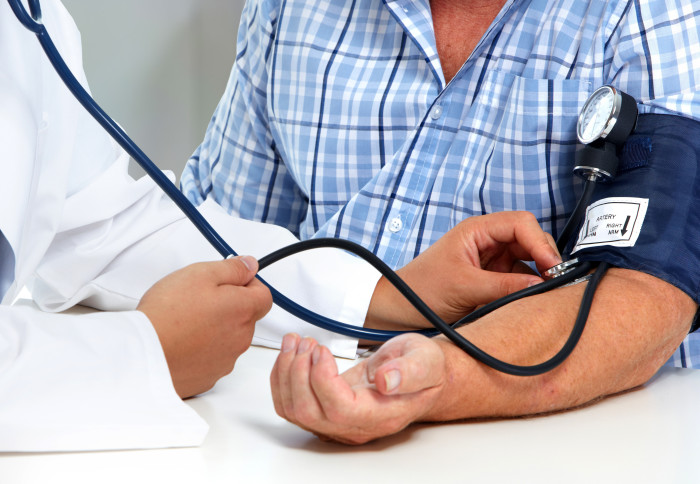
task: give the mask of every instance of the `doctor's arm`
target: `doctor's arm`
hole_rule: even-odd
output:
[[[258,262],[246,257],[216,262],[194,264],[172,274],[155,284],[144,296],[138,311],[92,312],[85,314],[53,314],[39,311],[34,305],[0,306],[0,393],[6,396],[0,402],[0,451],[62,451],[193,446],[201,443],[208,429],[204,421],[178,398],[200,393],[210,388],[219,378],[232,370],[237,358],[250,344],[255,323],[271,306],[269,291],[254,278]]]
[[[398,432],[413,422],[444,421],[477,417],[506,417],[538,414],[572,408],[642,385],[663,365],[687,334],[697,307],[690,297],[669,284],[649,275],[628,270],[610,269],[596,292],[586,328],[578,345],[569,358],[552,371],[536,377],[519,377],[502,374],[475,361],[443,338],[428,339],[420,336],[402,336],[386,343],[376,354],[339,376],[329,352],[311,340],[301,340],[295,335],[287,335],[271,377],[276,411],[286,419],[325,438],[356,444]],[[487,352],[503,360],[520,365],[537,364],[551,357],[562,347],[570,332],[586,283],[580,283],[512,303],[459,330],[465,337]]]

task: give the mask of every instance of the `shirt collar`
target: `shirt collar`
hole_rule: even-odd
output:
[[[408,36],[424,54],[426,59],[429,63],[434,74],[439,81],[441,88],[445,86],[445,80],[440,67],[439,57],[437,52],[429,0],[382,0],[385,5]],[[507,0],[502,8],[475,49],[470,59],[475,57],[488,44],[505,20],[511,15],[529,4],[531,0]]]

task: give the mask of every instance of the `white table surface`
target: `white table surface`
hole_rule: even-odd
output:
[[[356,448],[325,442],[275,416],[267,380],[278,351],[255,347],[240,358],[233,373],[219,382],[213,391],[187,402],[212,426],[201,448],[79,453],[0,454],[0,483],[143,483],[324,482],[333,483],[392,482],[563,483],[661,483],[700,482],[700,370],[663,369],[645,387],[578,410],[535,418],[412,426],[400,434]]]

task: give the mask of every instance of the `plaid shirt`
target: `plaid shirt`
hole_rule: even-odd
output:
[[[402,267],[465,217],[504,210],[526,210],[534,213],[544,228],[556,237],[576,201],[581,183],[572,175],[576,120],[581,107],[594,88],[612,83],[638,100],[640,112],[676,113],[700,119],[700,2],[683,0],[607,1],[595,0],[508,0],[459,73],[446,85],[437,54],[428,0],[248,0],[241,19],[237,57],[229,82],[204,139],[188,163],[182,177],[182,189],[196,204],[211,196],[234,215],[285,226],[303,239],[322,236],[350,239],[374,251],[393,267]]]

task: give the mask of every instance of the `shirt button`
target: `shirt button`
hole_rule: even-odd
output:
[[[395,233],[399,232],[402,228],[403,227],[403,223],[401,219],[397,217],[394,217],[389,223],[389,230],[390,232]]]
[[[442,113],[443,113],[443,109],[441,105],[436,105],[433,109],[431,113],[431,118],[435,120],[436,120],[441,117]]]

